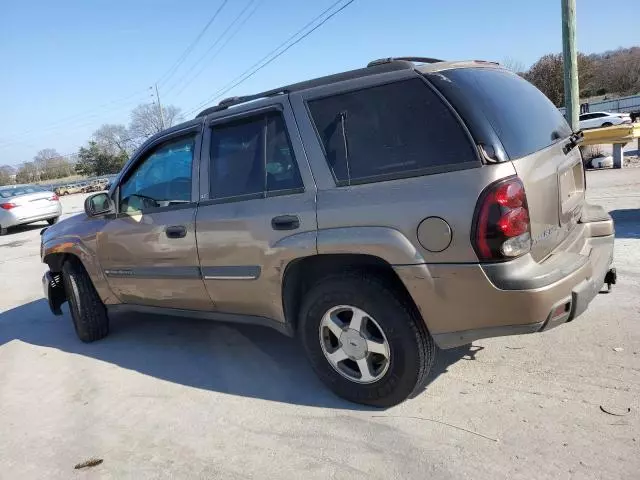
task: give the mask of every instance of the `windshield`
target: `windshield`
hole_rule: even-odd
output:
[[[505,150],[511,159],[519,158],[538,151],[571,134],[570,128],[562,114],[544,94],[534,86],[519,76],[505,70],[482,68],[468,68],[464,69],[445,70],[441,73],[463,91],[465,96],[469,101],[476,102],[502,142]]]
[[[9,198],[24,195],[41,192],[47,191],[40,187],[27,185],[28,186],[22,186],[6,189],[0,189],[0,198]]]

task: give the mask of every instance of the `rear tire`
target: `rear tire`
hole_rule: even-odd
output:
[[[102,339],[109,333],[109,323],[106,309],[97,292],[86,270],[78,260],[73,259],[65,262],[62,269],[65,292],[69,303],[69,307],[76,332],[80,340],[87,343]]]
[[[405,294],[374,275],[347,273],[323,278],[305,295],[300,313],[298,334],[314,371],[326,385],[338,395],[352,402],[381,407],[390,407],[403,401],[421,388],[434,362],[436,350],[434,343],[417,311]],[[370,378],[366,383],[360,362],[362,340],[357,336],[343,337],[344,332],[355,333],[349,320],[349,307],[354,312],[365,313],[364,330],[378,330],[378,348],[384,344],[388,355],[388,364],[384,364],[385,355],[374,353],[367,340],[365,364]],[[340,339],[331,327],[327,327],[327,317],[343,310],[348,313],[342,330],[337,329]],[[328,359],[344,347],[352,356],[333,363]],[[362,336],[370,338],[370,333],[364,332]],[[355,372],[355,377],[347,372]]]
[[[609,127],[613,125],[612,123],[608,122],[604,122],[602,125],[602,127]]]
[[[55,218],[48,219],[47,222],[49,225],[53,225],[57,223],[59,221],[59,217],[53,217]]]
[[[8,231],[7,227],[4,227],[0,225],[0,236],[2,236],[7,235]]]

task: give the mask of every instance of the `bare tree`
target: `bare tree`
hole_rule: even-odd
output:
[[[13,168],[7,165],[3,165],[5,166],[0,166],[0,186],[9,185],[13,183]]]
[[[18,170],[16,174],[16,181],[19,183],[30,183],[34,181],[39,180],[39,173],[37,168],[34,162],[25,162]]]
[[[119,155],[123,153],[128,157],[132,153],[135,148],[135,143],[131,138],[131,134],[124,125],[116,124],[104,124],[92,134],[93,139],[100,148],[111,155]]]
[[[560,106],[564,105],[564,88],[563,65],[562,54],[547,54],[542,57],[535,63],[531,67],[528,71],[523,74],[524,78],[531,82],[547,96],[556,106]],[[578,72],[581,91],[591,89],[593,72],[592,61],[584,55],[580,53],[578,55]]]
[[[131,120],[129,130],[132,138],[143,140],[161,131],[164,123],[164,128],[168,128],[179,122],[181,118],[180,109],[174,106],[169,105],[163,107],[163,112],[164,122],[161,117],[159,107],[154,103],[138,105],[131,113]]]
[[[54,148],[46,148],[41,150],[34,156],[33,161],[36,171],[37,180],[44,180],[52,178],[50,171],[56,159],[60,159],[62,157]]]
[[[525,68],[524,63],[511,57],[505,57],[501,64],[501,65],[515,73],[520,74],[524,72]]]

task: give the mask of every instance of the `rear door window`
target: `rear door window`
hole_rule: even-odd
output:
[[[371,182],[440,172],[479,164],[473,145],[463,127],[450,109],[433,90],[420,79],[412,79],[330,96],[309,101],[308,106],[330,168],[339,185]]]
[[[254,116],[230,123],[215,125],[212,130],[211,145],[210,184],[211,198],[221,200],[228,199],[239,200],[267,196],[293,193],[303,189],[303,184],[291,146],[282,114],[277,112]]]
[[[515,159],[534,153],[571,134],[570,128],[562,114],[545,95],[530,83],[515,74],[502,70],[490,68],[466,68],[462,69],[445,70],[440,73],[454,84],[463,94],[467,101],[476,103],[497,134],[510,158]]]
[[[0,190],[0,198],[7,198],[35,193],[43,192],[47,191],[42,188],[37,186],[31,186],[23,186],[15,187],[8,189]]]

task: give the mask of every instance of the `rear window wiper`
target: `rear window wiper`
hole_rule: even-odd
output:
[[[574,148],[582,142],[584,138],[584,134],[582,130],[579,130],[572,133],[569,138],[567,143],[564,145],[563,150],[564,153],[567,154]]]

